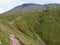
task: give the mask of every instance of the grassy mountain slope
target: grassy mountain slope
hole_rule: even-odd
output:
[[[0,32],[1,32],[0,36],[1,34],[0,38],[2,42],[3,45],[9,45],[10,44],[9,40],[10,42],[9,37],[9,35],[12,34],[16,36],[16,38],[17,38],[25,45],[46,45],[43,40],[40,39],[40,38],[35,31],[35,29],[34,29],[36,26],[38,22],[38,16],[36,12],[31,12],[27,13],[23,13],[25,14],[21,13],[22,14],[18,13],[12,14],[3,15],[5,14],[1,15],[0,16],[1,20],[0,18],[0,29],[1,27]],[[6,36],[7,39],[4,38],[6,35],[7,37]],[[3,39],[1,38],[3,37]],[[14,15],[14,16],[13,17],[13,15]],[[7,42],[6,43],[6,41],[7,41]],[[4,36],[4,35],[5,35],[5,36]]]
[[[0,40],[2,41],[2,45],[10,45],[10,42],[9,35],[12,34],[17,38],[18,38],[20,42],[24,45],[60,45],[60,35],[59,37],[60,33],[60,12],[59,8],[50,8],[46,11],[44,10],[39,12],[37,11],[36,11],[32,12],[34,11],[30,12],[20,13],[21,12],[16,13],[18,12],[15,13],[3,14],[0,15]]]
[[[38,33],[41,37],[46,43],[48,45],[60,45],[60,35],[59,37],[60,33],[60,12],[59,8],[55,8],[57,9],[50,9],[48,10],[50,11],[46,12],[46,16],[42,19],[42,21],[41,25],[37,26],[40,28],[36,29],[39,31],[37,31]]]

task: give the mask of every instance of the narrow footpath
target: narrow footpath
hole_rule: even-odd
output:
[[[21,44],[18,39],[16,39],[14,35],[10,35],[10,45],[21,45]]]

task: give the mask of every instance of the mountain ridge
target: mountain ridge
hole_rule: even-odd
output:
[[[3,13],[1,14],[12,13],[19,12],[23,12],[36,11],[41,11],[38,9],[44,9],[42,10],[47,9],[47,7],[49,8],[53,7],[51,8],[56,7],[60,7],[60,4],[56,3],[46,4],[41,5],[41,4],[30,3],[27,3],[17,6],[10,10]]]

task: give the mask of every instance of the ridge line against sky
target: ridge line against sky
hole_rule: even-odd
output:
[[[15,7],[24,3],[33,3],[42,4],[55,3],[60,3],[60,0],[0,0],[0,13],[2,13],[11,9]]]

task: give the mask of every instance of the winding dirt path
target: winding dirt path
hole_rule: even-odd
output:
[[[11,41],[10,45],[21,45],[21,44],[18,39],[16,39],[14,35],[10,35],[10,43]]]

